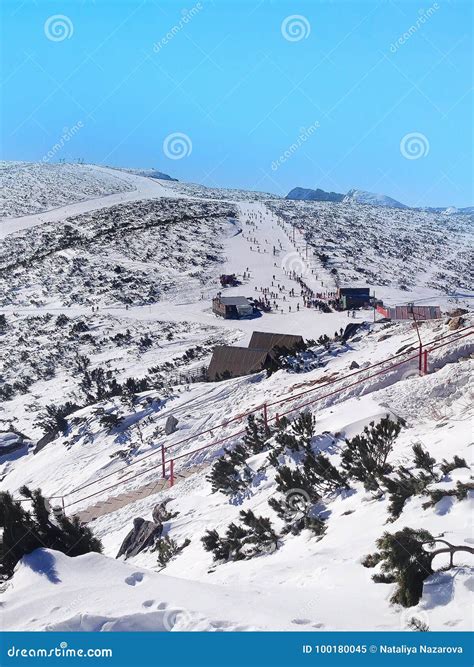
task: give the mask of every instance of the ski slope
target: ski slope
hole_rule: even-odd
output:
[[[119,191],[90,198],[79,196],[80,201],[74,201],[78,194],[71,194],[72,202],[61,206],[54,206],[55,200],[54,193],[49,193],[45,196],[47,209],[37,213],[12,217],[8,215],[10,208],[6,205],[4,217],[0,218],[0,240],[10,234],[31,228],[44,223],[54,223],[76,215],[96,211],[119,204],[168,196],[174,193],[165,186],[167,182],[94,165],[75,165],[80,172],[84,172],[106,190]],[[63,177],[58,173],[55,178],[61,183]],[[33,179],[38,176],[33,172],[29,177]],[[79,179],[84,178],[84,173],[79,173]]]

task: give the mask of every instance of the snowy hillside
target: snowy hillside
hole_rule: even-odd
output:
[[[43,223],[8,236],[0,244],[0,275],[2,305],[32,305],[113,304],[120,303],[135,304],[154,303],[164,291],[197,289],[216,273],[222,250],[221,239],[232,232],[232,225],[229,220],[236,212],[231,205],[184,200],[158,199],[117,205],[80,215],[68,217],[63,222]],[[188,244],[189,228],[193,228],[193,247]]]
[[[0,167],[0,182],[2,195],[0,199],[0,217],[12,217],[33,214],[79,201],[116,193],[126,192],[134,188],[125,179],[121,179],[118,171],[115,176],[112,172],[101,171],[93,166],[78,164],[61,164],[10,162],[1,162]]]
[[[471,232],[462,217],[357,205],[286,201],[259,193],[210,189],[122,172],[129,191],[65,205],[57,210],[6,221],[0,247],[0,485],[18,499],[22,485],[37,488],[69,517],[77,515],[102,542],[103,552],[72,557],[52,548],[39,549],[21,559],[0,591],[0,624],[7,630],[385,630],[414,629],[413,618],[426,629],[468,630],[467,598],[472,589],[472,419],[473,313],[452,310],[469,303]],[[424,530],[463,549],[455,554],[453,568],[439,571],[450,559],[440,554],[423,573],[420,594],[409,607],[392,600],[400,583],[383,580],[377,542],[386,532],[399,535],[403,530]],[[417,333],[411,322],[375,322],[371,308],[350,312],[305,306],[299,280],[327,300],[339,284],[370,285],[378,296],[399,303],[425,298],[442,305],[443,319],[418,324],[427,355],[427,374],[419,375]],[[247,345],[253,331],[299,334],[307,341],[304,350],[286,356],[266,372],[208,383],[203,372],[216,345]],[[235,273],[240,285],[225,288],[225,295],[255,297],[271,292],[272,311],[240,321],[217,318],[210,307],[222,273]],[[357,468],[350,458],[367,433],[378,433],[379,423],[389,431],[386,459],[375,470]],[[149,531],[147,546],[116,558],[124,539],[142,530]],[[261,418],[266,403],[269,429],[247,420],[247,412]]]
[[[360,561],[375,549],[375,541],[387,530],[393,532],[406,526],[427,529],[455,544],[470,543],[470,517],[472,500],[446,497],[424,508],[429,492],[409,499],[396,521],[389,523],[388,496],[369,493],[357,482],[344,492],[329,492],[324,498],[325,534],[317,538],[309,531],[283,536],[275,552],[245,560],[216,565],[200,540],[211,527],[220,533],[246,509],[270,518],[278,533],[284,525],[267,503],[276,496],[275,471],[264,453],[247,459],[252,480],[246,492],[229,495],[214,493],[205,477],[208,468],[178,483],[171,489],[131,503],[92,522],[93,530],[104,542],[105,555],[113,558],[137,515],[149,520],[154,506],[167,499],[173,516],[165,524],[166,535],[180,545],[188,538],[192,543],[168,563],[161,576],[156,551],[145,552],[128,560],[123,566],[94,555],[76,561],[54,554],[42,557],[63,583],[43,577],[29,616],[22,613],[22,590],[36,581],[38,565],[26,558],[4,594],[3,623],[12,628],[20,616],[23,629],[163,629],[163,611],[179,617],[178,629],[242,628],[287,630],[310,629],[407,629],[411,617],[419,618],[433,629],[469,629],[470,621],[465,609],[471,578],[462,555],[458,561],[465,564],[445,574],[428,578],[420,605],[407,609],[388,603],[394,586],[374,583]],[[411,447],[419,442],[438,462],[455,454],[469,460],[469,403],[472,399],[472,361],[466,360],[473,344],[459,343],[437,354],[432,364],[441,368],[427,378],[417,378],[415,369],[376,380],[315,406],[316,428],[312,441],[313,452],[324,452],[334,465],[338,465],[345,438],[356,436],[366,424],[389,413],[406,421],[390,460],[394,465],[404,464],[413,470]],[[173,439],[223,419],[237,400],[241,411],[296,387],[347,369],[354,360],[363,365],[391,352],[414,337],[407,326],[375,330],[344,350],[335,346],[323,369],[299,377],[282,371],[273,376],[228,381],[211,388],[200,384],[180,397],[170,397],[160,409],[155,392],[143,394],[135,418],[140,420],[142,444],[133,451],[128,463],[154,448],[152,434],[170,411],[180,419],[180,429]],[[39,484],[49,494],[63,493],[95,477],[101,464],[101,475],[124,465],[110,462],[109,455],[116,450],[121,429],[107,436],[91,409],[76,413],[69,436],[46,446],[40,453],[19,460],[2,484],[13,490],[23,482]],[[430,487],[448,490],[469,481],[469,470],[458,468]],[[145,484],[157,474],[152,469],[149,474],[97,497],[110,497]],[[101,593],[103,582],[111,583],[118,577],[112,598]],[[435,328],[424,332],[429,338],[443,331]],[[223,597],[234,603],[229,606],[217,602]],[[243,608],[236,603],[242,595],[247,600]],[[464,360],[444,365],[455,357]]]
[[[320,202],[308,203],[284,201],[268,205],[284,219],[291,235],[291,225],[299,227],[299,243],[304,245],[306,240],[331,274],[336,284],[346,286],[358,284],[370,286],[378,298],[385,298],[392,304],[413,301],[455,306],[459,303],[468,306],[473,293],[474,277],[471,258],[474,250],[473,226],[468,218],[463,216],[449,217],[408,209],[407,210]]]

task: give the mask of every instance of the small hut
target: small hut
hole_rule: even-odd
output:
[[[225,318],[226,319],[237,319],[250,316],[253,314],[254,310],[253,306],[247,298],[242,296],[234,296],[226,297],[218,296],[213,299],[212,304],[213,312],[217,315]]]

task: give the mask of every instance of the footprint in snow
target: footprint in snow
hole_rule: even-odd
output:
[[[153,600],[145,600],[142,604],[143,607],[147,608],[152,606],[153,605],[155,601]]]
[[[167,608],[168,606],[169,605],[165,602],[162,602],[158,604],[156,608],[158,610],[163,610]]]
[[[144,577],[144,574],[140,572],[135,572],[130,575],[130,576],[126,577],[125,582],[126,583],[131,586],[134,586],[142,581]]]
[[[311,623],[312,622],[308,619],[292,619],[291,623],[298,625],[306,625]]]
[[[474,593],[474,577],[472,576],[471,575],[464,583],[465,587],[470,591],[473,591]]]

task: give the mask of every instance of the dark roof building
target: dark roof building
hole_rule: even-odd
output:
[[[370,288],[366,287],[356,287],[352,288],[348,287],[342,287],[338,289],[338,299],[340,306],[344,309],[363,307],[370,305]]]
[[[221,379],[238,377],[261,371],[269,360],[268,350],[264,349],[251,349],[242,347],[222,346],[215,346],[208,371],[208,380],[215,381]]]
[[[218,296],[212,300],[212,308],[214,313],[227,319],[237,319],[241,317],[247,317],[252,315],[254,311],[253,306],[247,298],[242,296],[232,296],[226,297]]]
[[[303,343],[303,338],[299,335],[283,334],[267,332],[253,332],[253,333],[248,346],[251,349],[265,349],[270,351],[276,348],[291,350]]]

